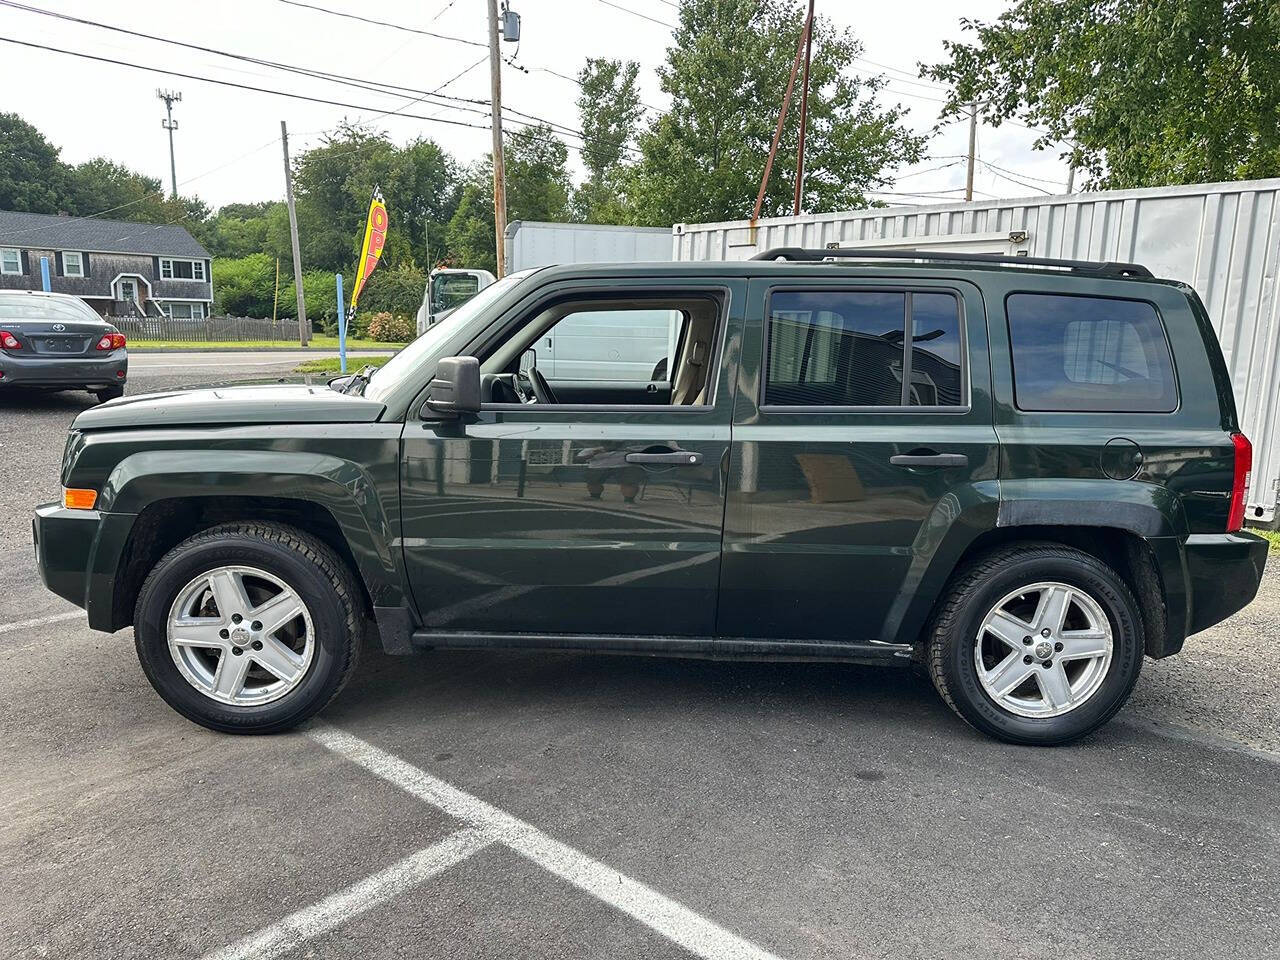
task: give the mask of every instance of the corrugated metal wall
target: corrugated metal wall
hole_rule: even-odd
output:
[[[1157,276],[1182,280],[1194,286],[1207,306],[1232,375],[1236,401],[1244,429],[1254,443],[1255,465],[1248,512],[1251,520],[1272,521],[1280,478],[1280,291],[1276,288],[1280,259],[1280,179],[1266,180],[1098,193],[941,206],[885,208],[844,213],[761,220],[753,230],[746,221],[712,224],[677,224],[673,229],[673,257],[678,260],[745,259],[769,247],[885,246],[969,252],[999,252],[1074,259],[1134,261],[1148,266]]]

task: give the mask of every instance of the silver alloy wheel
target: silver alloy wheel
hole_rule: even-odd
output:
[[[1020,716],[1042,718],[1058,716],[1074,710],[1096,693],[1107,674],[1114,650],[1111,623],[1099,604],[1083,590],[1061,582],[1039,582],[1015,590],[996,603],[981,623],[975,642],[975,668],[982,687],[998,706]]]
[[[315,644],[314,629],[308,609],[296,591],[271,573],[249,566],[222,566],[200,574],[179,591],[170,609],[167,622],[167,640],[172,658],[185,679],[202,694],[223,703],[239,706],[255,706],[277,700],[295,688],[305,676],[313,658]]]

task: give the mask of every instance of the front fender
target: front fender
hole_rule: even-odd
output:
[[[331,513],[347,543],[374,605],[397,607],[405,604],[405,593],[393,549],[396,538],[389,514],[371,477],[361,465],[329,454],[272,450],[217,450],[199,451],[174,449],[137,452],[121,460],[110,473],[100,495],[100,509],[113,514],[136,515],[157,501],[212,497],[274,498],[315,503]],[[105,569],[109,558],[95,558],[94,568]]]

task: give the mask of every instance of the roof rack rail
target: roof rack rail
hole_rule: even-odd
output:
[[[1135,263],[1090,261],[979,253],[940,252],[877,247],[812,249],[797,247],[776,247],[754,255],[751,260],[775,260],[815,262],[836,258],[849,259],[891,259],[1049,267],[1101,276],[1150,278],[1154,275],[1144,266]]]

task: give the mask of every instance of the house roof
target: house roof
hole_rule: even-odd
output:
[[[0,246],[96,252],[170,256],[206,259],[211,255],[184,227],[174,224],[153,224],[0,210]]]

